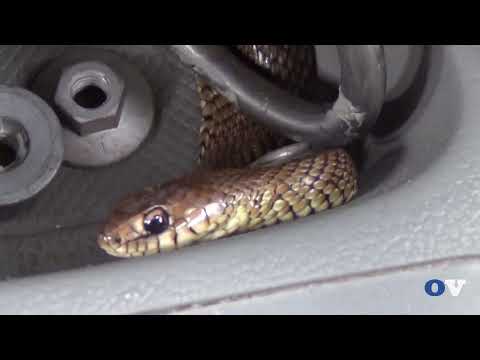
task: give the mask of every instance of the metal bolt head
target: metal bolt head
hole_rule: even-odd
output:
[[[64,120],[69,127],[80,136],[84,136],[98,132],[117,128],[120,121],[125,90],[124,81],[112,68],[100,62],[90,61],[75,64],[65,69],[62,73],[55,92],[54,101],[63,116]]]

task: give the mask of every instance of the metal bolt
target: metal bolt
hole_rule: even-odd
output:
[[[71,47],[39,73],[32,84],[32,89],[55,108],[64,125],[62,130],[65,149],[65,163],[77,167],[97,167],[106,166],[122,160],[136,151],[145,140],[152,128],[155,116],[155,107],[154,96],[151,88],[141,71],[119,54],[97,48]],[[77,111],[89,114],[88,121],[77,115]],[[109,102],[116,104],[114,112],[107,111]],[[83,133],[88,136],[78,135]]]
[[[62,73],[55,92],[54,101],[63,115],[67,126],[79,135],[84,136],[103,131],[117,128],[119,124],[125,95],[125,87],[123,79],[110,67],[103,63],[92,61],[78,63],[66,68]]]
[[[22,163],[25,159],[29,150],[29,139],[25,129],[21,124],[21,123],[11,118],[0,116],[0,172],[9,171]]]
[[[35,196],[51,182],[62,165],[64,149],[62,133],[60,123],[54,111],[38,96],[22,88],[0,86],[0,152],[3,152],[0,156],[0,206],[7,206],[19,203]]]

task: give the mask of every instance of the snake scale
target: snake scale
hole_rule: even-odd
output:
[[[275,165],[271,164],[254,167],[248,165],[267,153],[292,142],[242,114],[230,101],[210,86],[206,80],[198,76],[197,83],[203,122],[200,132],[201,148],[199,159],[199,167],[190,174],[161,185],[150,187],[141,192],[128,196],[115,208],[98,238],[99,246],[110,255],[118,257],[130,257],[150,255],[170,251],[209,240],[222,238],[303,217],[345,204],[351,200],[357,192],[358,186],[357,172],[353,160],[345,149],[329,149],[316,153],[309,153],[299,158]],[[308,81],[315,73],[315,56],[313,46],[295,45],[236,45],[231,49],[245,60],[247,66],[252,66],[279,86],[301,97]]]

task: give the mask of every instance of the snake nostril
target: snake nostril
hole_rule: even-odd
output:
[[[112,245],[119,246],[122,244],[122,239],[118,236],[114,236],[108,235],[110,236],[105,236],[105,241]]]
[[[110,235],[100,234],[98,238],[99,239],[99,243],[114,245],[120,245],[121,243],[121,238],[119,237],[114,237]]]

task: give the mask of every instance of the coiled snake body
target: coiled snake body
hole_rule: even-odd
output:
[[[242,114],[233,104],[199,77],[197,83],[204,123],[200,132],[201,140],[200,167],[193,173],[165,184],[148,188],[142,192],[129,196],[117,206],[98,238],[99,245],[110,255],[120,257],[144,256],[174,250],[203,241],[217,239],[287,221],[339,206],[351,200],[357,191],[358,181],[355,166],[348,153],[343,149],[331,149],[316,153],[310,153],[280,164],[249,167],[252,162],[271,151],[291,142]],[[278,85],[300,96],[315,70],[315,59],[313,47],[300,45],[237,45],[234,50],[244,57],[251,66],[255,66]]]

